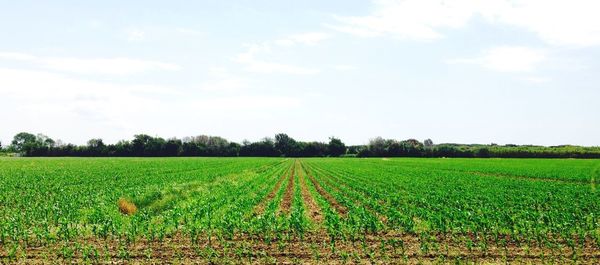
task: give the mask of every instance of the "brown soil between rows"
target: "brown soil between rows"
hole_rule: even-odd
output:
[[[364,195],[362,192],[358,191],[346,183],[342,181],[338,181],[333,178],[330,174],[323,174],[324,178],[323,179],[324,182],[334,190],[339,193],[344,194],[345,192],[340,189],[337,185],[341,185],[350,190],[360,193]],[[357,200],[352,199],[347,196],[345,197],[351,200],[358,205],[360,205],[364,207],[368,212],[377,217],[379,221],[386,225],[387,222],[387,218],[386,216],[379,213],[373,209],[373,208],[366,204]]]
[[[138,264],[191,263],[198,264],[219,263],[240,263],[251,264],[280,263],[289,264],[294,263],[315,264],[324,262],[328,264],[355,263],[376,263],[380,264],[399,263],[417,264],[467,262],[482,264],[515,263],[561,263],[596,264],[600,257],[600,249],[592,242],[585,242],[583,248],[573,251],[565,245],[553,249],[536,246],[527,247],[510,244],[503,246],[490,244],[486,250],[476,246],[469,249],[462,243],[440,238],[437,244],[423,243],[418,236],[406,234],[388,235],[369,235],[363,240],[352,241],[348,240],[332,242],[329,237],[321,233],[311,233],[302,238],[294,237],[289,240],[276,240],[269,243],[263,240],[245,236],[236,237],[230,240],[214,238],[210,241],[205,237],[193,243],[189,237],[177,235],[160,242],[141,239],[133,243],[117,240],[105,240],[93,238],[76,242],[70,242],[68,246],[75,249],[71,257],[63,257],[64,243],[57,243],[43,247],[28,248],[24,251],[20,250],[14,258],[8,256],[6,247],[0,247],[0,264],[30,264],[71,263],[78,264],[87,262],[103,264]],[[98,256],[87,260],[83,259],[83,247],[76,249],[75,244],[88,247],[92,246],[98,250]],[[424,250],[424,244],[429,244],[428,250]]]
[[[296,164],[295,161],[291,169],[288,179],[288,181],[284,195],[280,205],[280,212],[286,215],[290,212],[291,207],[293,199],[294,191],[294,180],[296,172]]]
[[[348,211],[346,207],[339,203],[334,197],[321,187],[321,185],[319,184],[311,173],[307,172],[309,179],[319,194],[328,201],[331,206],[342,216],[346,215]]]
[[[298,168],[297,172],[298,172],[300,186],[301,190],[301,194],[305,205],[308,211],[310,219],[317,223],[321,223],[323,220],[323,216],[320,208],[312,196],[308,188],[306,180],[306,173],[303,167],[301,162],[298,161]]]
[[[281,186],[283,182],[287,176],[290,169],[289,169],[284,172],[268,195],[256,205],[253,211],[255,214],[259,215],[263,213],[269,201],[270,201],[275,197]]]

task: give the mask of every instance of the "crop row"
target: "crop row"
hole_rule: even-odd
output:
[[[62,257],[87,256],[92,249],[97,251],[101,241],[107,254],[128,257],[140,254],[135,246],[189,246],[184,255],[208,257],[228,257],[232,255],[254,259],[260,256],[282,256],[343,259],[353,253],[359,258],[384,257],[398,259],[474,256],[493,259],[510,256],[536,257],[568,251],[570,260],[579,256],[589,260],[600,257],[600,195],[595,189],[594,164],[590,162],[519,160],[507,165],[505,160],[474,160],[470,164],[464,160],[430,159],[323,159],[249,158],[74,159],[4,159],[0,165],[0,257],[12,258],[19,250],[21,254],[42,249],[61,253]],[[124,201],[134,206],[135,210],[120,211],[117,201]],[[572,162],[576,174],[570,177],[562,167]],[[540,168],[545,162],[548,168]]]

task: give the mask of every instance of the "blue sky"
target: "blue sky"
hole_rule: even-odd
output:
[[[42,133],[65,142],[80,144],[97,137],[113,142],[141,133],[166,137],[180,137],[199,134],[220,135],[234,141],[254,140],[284,131],[296,139],[326,141],[329,136],[337,136],[349,144],[364,144],[372,137],[431,139],[435,142],[600,145],[599,63],[600,49],[600,3],[596,1],[462,1],[418,0],[396,1],[254,1],[2,1],[0,11],[0,139],[5,145],[20,131]]]

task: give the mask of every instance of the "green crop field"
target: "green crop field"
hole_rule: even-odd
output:
[[[512,262],[597,263],[600,258],[600,192],[596,182],[600,180],[600,160],[378,158],[367,159],[347,158],[0,158],[0,263],[128,263],[150,262],[251,263],[367,263],[470,262],[497,263]]]

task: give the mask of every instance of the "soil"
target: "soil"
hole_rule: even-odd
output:
[[[320,185],[311,174],[308,174],[309,179],[320,195],[327,200],[332,207],[341,215],[344,216],[346,215],[348,211],[346,207],[339,203],[333,196],[323,189]]]
[[[277,263],[290,264],[294,263],[311,264],[325,263],[330,264],[357,263],[395,264],[464,263],[492,264],[521,263],[535,264],[558,263],[596,264],[600,257],[600,249],[590,239],[574,250],[563,244],[552,249],[534,244],[517,244],[513,242],[501,245],[489,242],[486,248],[479,245],[467,248],[465,242],[468,237],[455,237],[439,234],[435,240],[424,239],[415,234],[392,233],[363,235],[353,240],[333,240],[323,231],[314,231],[303,236],[291,235],[285,240],[266,240],[257,236],[242,235],[230,239],[202,236],[193,241],[189,236],[175,235],[161,241],[141,239],[129,243],[125,240],[89,238],[67,243],[58,242],[39,247],[18,248],[14,255],[8,255],[8,245],[0,246],[0,264],[43,264],[64,263],[125,264],[152,264],[177,263],[188,264],[235,263],[254,264]],[[93,248],[97,251],[85,251]]]
[[[290,173],[288,179],[287,187],[280,205],[280,210],[282,214],[287,215],[290,211],[293,199],[294,191],[294,180],[296,173],[296,165],[295,162],[293,166]]]
[[[301,194],[305,205],[308,211],[308,214],[311,220],[316,223],[321,223],[323,220],[323,215],[321,214],[321,210],[308,189],[306,177],[305,179],[306,174],[300,162],[298,162],[298,170],[297,170],[301,187]]]
[[[254,209],[254,214],[259,215],[263,213],[265,209],[267,204],[276,196],[283,182],[288,175],[288,173],[292,169],[289,169],[281,176],[273,188],[270,192]]]

